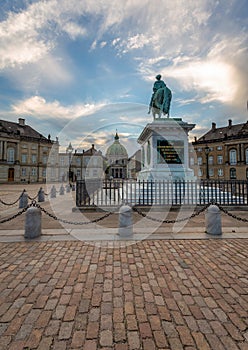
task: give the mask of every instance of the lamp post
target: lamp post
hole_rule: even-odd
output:
[[[209,180],[209,155],[210,149],[207,145],[204,149],[206,157],[206,179]]]
[[[72,177],[71,166],[71,160],[73,149],[72,144],[71,146],[71,142],[70,141],[69,145],[66,150],[66,154],[67,152],[69,156],[69,172],[68,177],[70,183],[72,179],[73,181]]]

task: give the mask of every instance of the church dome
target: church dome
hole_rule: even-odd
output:
[[[117,135],[117,131],[116,134],[114,138],[115,139],[114,143],[110,146],[108,148],[106,153],[106,157],[109,158],[121,159],[122,158],[128,158],[128,154],[126,148],[120,143],[118,133]]]

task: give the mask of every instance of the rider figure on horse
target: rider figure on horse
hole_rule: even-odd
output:
[[[148,112],[149,114],[152,109],[153,116],[155,120],[156,113],[160,119],[161,118],[161,114],[167,115],[168,118],[169,116],[169,112],[171,99],[172,97],[171,91],[166,85],[162,79],[161,81],[161,76],[159,73],[156,77],[156,81],[154,83],[153,88],[153,92],[150,103]]]

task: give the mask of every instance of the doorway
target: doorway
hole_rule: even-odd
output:
[[[9,168],[8,171],[8,182],[13,182],[14,180],[14,168]]]

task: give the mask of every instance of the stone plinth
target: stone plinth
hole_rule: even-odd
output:
[[[184,121],[180,118],[158,118],[151,123],[147,124],[140,135],[137,142],[141,144],[141,159],[142,167],[137,180],[173,180],[195,180],[193,170],[189,168],[188,132],[194,128],[196,124],[190,124]]]

